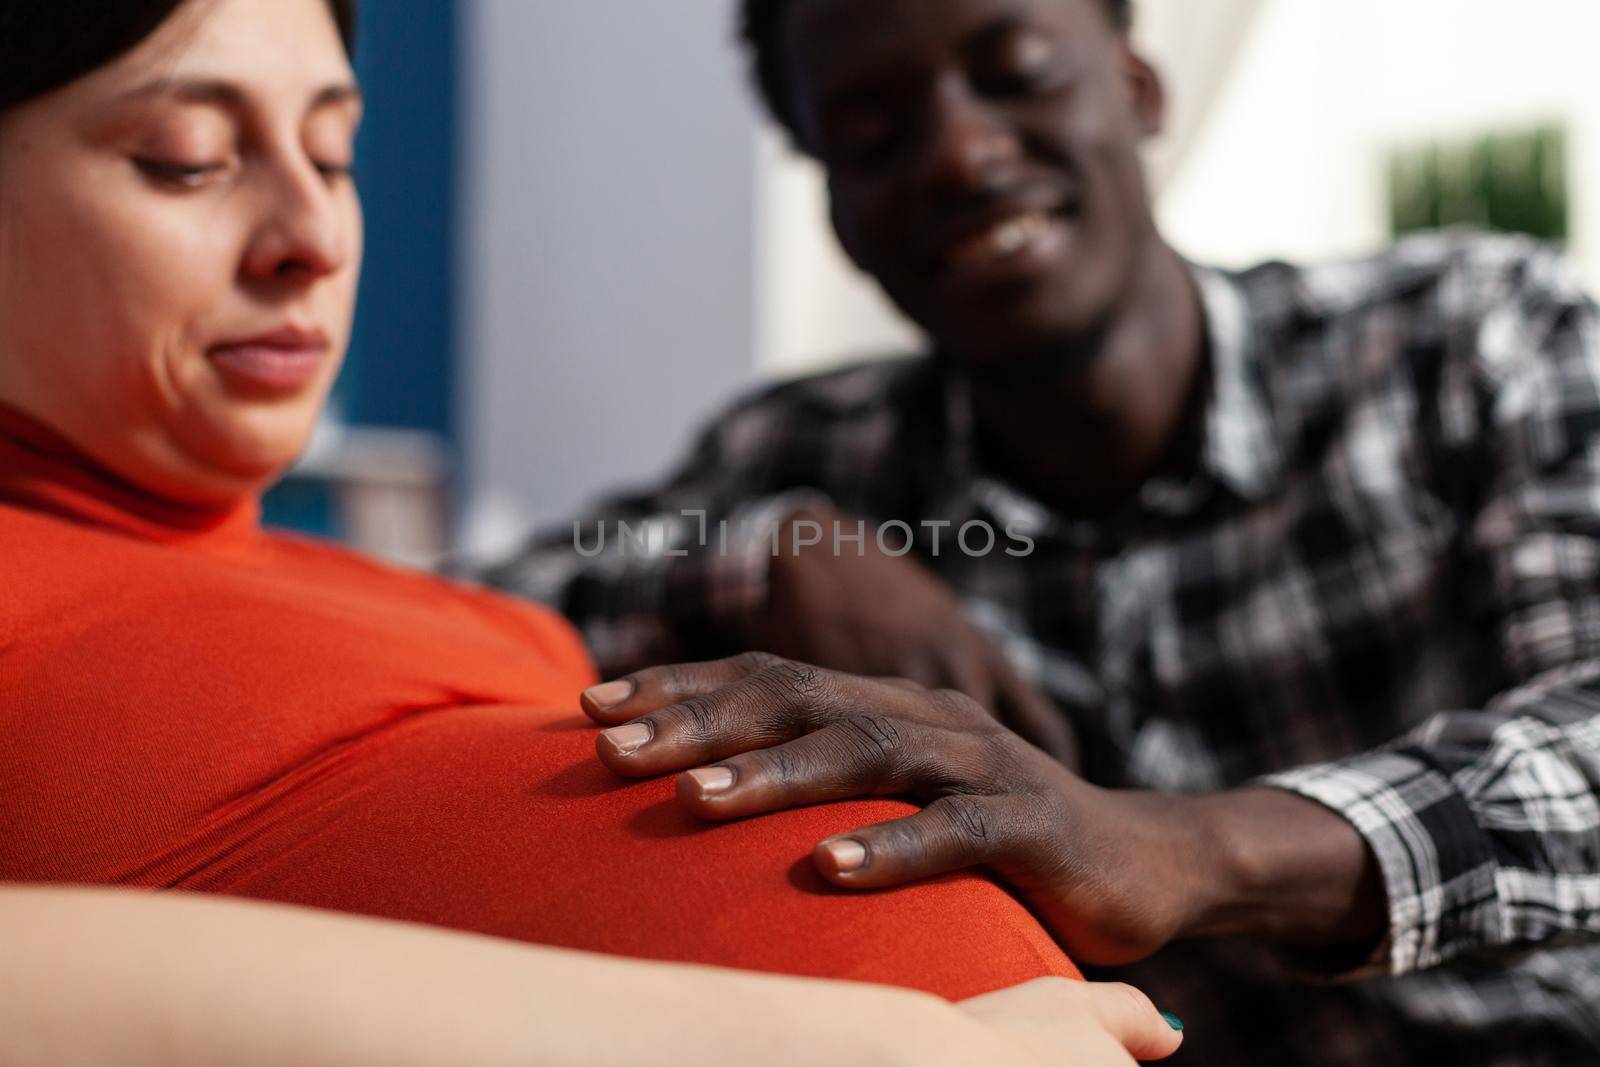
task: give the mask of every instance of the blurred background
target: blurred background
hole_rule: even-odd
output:
[[[841,257],[827,228],[820,177],[761,116],[734,43],[732,0],[366,0],[358,62],[370,103],[358,161],[369,226],[368,256],[352,357],[325,424],[295,474],[268,499],[268,521],[341,538],[395,559],[430,565],[448,551],[487,557],[513,548],[532,526],[568,515],[597,493],[661,475],[685,451],[694,428],[731,398],[761,381],[917,348],[917,337]],[[1521,231],[1567,243],[1592,289],[1600,280],[1600,180],[1600,83],[1585,55],[1600,36],[1600,3],[1573,0],[1136,0],[1139,42],[1168,77],[1169,128],[1150,149],[1149,172],[1164,233],[1190,258],[1239,267],[1270,258],[1313,260],[1376,250],[1399,233],[1457,223]]]

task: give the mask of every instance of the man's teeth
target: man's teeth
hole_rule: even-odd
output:
[[[1019,251],[1040,234],[1047,224],[1045,217],[1037,213],[1029,213],[1005,221],[994,227],[989,233],[987,242],[998,254],[1009,255]]]
[[[1049,212],[1035,210],[1014,214],[995,221],[985,228],[968,233],[945,250],[944,261],[951,266],[975,268],[1020,256],[1029,249],[1047,241],[1055,221]]]
[[[1007,258],[1020,253],[1037,239],[1050,225],[1050,219],[1043,212],[1034,211],[1010,216],[970,235],[950,249],[949,257],[956,262],[976,263]]]

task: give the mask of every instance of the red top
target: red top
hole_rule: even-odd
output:
[[[594,674],[576,634],[552,613],[493,594],[377,564],[334,547],[260,531],[255,502],[222,512],[188,509],[152,498],[96,469],[53,433],[0,408],[0,881],[82,882],[211,891],[377,915],[595,951],[910,985],[957,999],[1046,974],[1077,974],[1040,925],[996,884],[967,873],[877,894],[835,890],[812,869],[810,850],[824,836],[912,810],[889,800],[832,804],[729,825],[701,824],[679,808],[669,779],[626,784],[597,763],[590,724],[573,709]]]

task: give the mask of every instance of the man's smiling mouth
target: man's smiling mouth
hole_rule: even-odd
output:
[[[986,217],[980,223],[956,228],[952,236],[936,245],[930,266],[938,284],[962,289],[1029,281],[1058,263],[1075,233],[1075,214],[1061,203],[1016,204]]]

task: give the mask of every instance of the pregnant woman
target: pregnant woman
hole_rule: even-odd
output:
[[[988,1040],[988,1062],[1027,1063],[1026,1041],[949,1003],[1076,970],[1024,908],[989,881],[966,873],[884,894],[849,895],[830,888],[808,860],[818,838],[913,810],[888,800],[825,805],[753,823],[706,826],[683,813],[666,779],[628,785],[599,764],[576,694],[594,679],[583,648],[562,621],[538,609],[260,529],[257,497],[299,454],[334,379],[348,340],[361,253],[360,209],[349,166],[362,103],[347,57],[354,10],[341,0],[7,0],[0,19],[0,881],[200,891],[420,923],[565,949],[883,985],[835,988],[833,1004],[884,1005],[871,1031],[823,1034],[830,1010],[797,1026],[828,1059],[873,1057],[886,1038],[928,1062],[959,1062]],[[337,918],[66,891],[8,890],[0,901],[1,970],[45,991],[34,1004],[71,1041],[76,1007],[107,1002],[96,980],[140,986],[123,1004],[185,1004],[217,1025],[197,994],[235,943],[251,966],[230,974],[243,1003],[272,1004],[289,992],[316,998],[317,984],[269,981],[282,965],[326,975],[329,953],[373,981],[442,959],[440,973],[480,976],[487,992],[499,964],[468,965],[477,949]],[[584,1038],[587,1062],[627,1062],[627,1004],[575,993],[588,987],[636,998],[667,989],[713,1007],[693,1044],[661,1050],[710,1062],[767,1034],[783,1046],[768,1058],[808,1059],[775,1022],[818,983],[607,960],[517,946],[520,989],[546,990],[551,1009],[529,1041]],[[1178,1041],[1146,1003],[1118,1034],[1084,1005],[1107,991],[1055,980],[1015,1001],[1011,1030],[1037,1037],[1053,1017],[1087,1020],[1035,1050],[1096,1065],[1170,1053]],[[422,1015],[355,1007],[345,1023],[405,1037]],[[929,1006],[981,1034],[964,1052],[925,1019]],[[466,1063],[482,1022],[454,1037]],[[126,956],[165,964],[144,980]],[[95,949],[115,930],[123,956]],[[0,1042],[30,1039],[8,1021]],[[637,1008],[645,1034],[659,1006]]]

